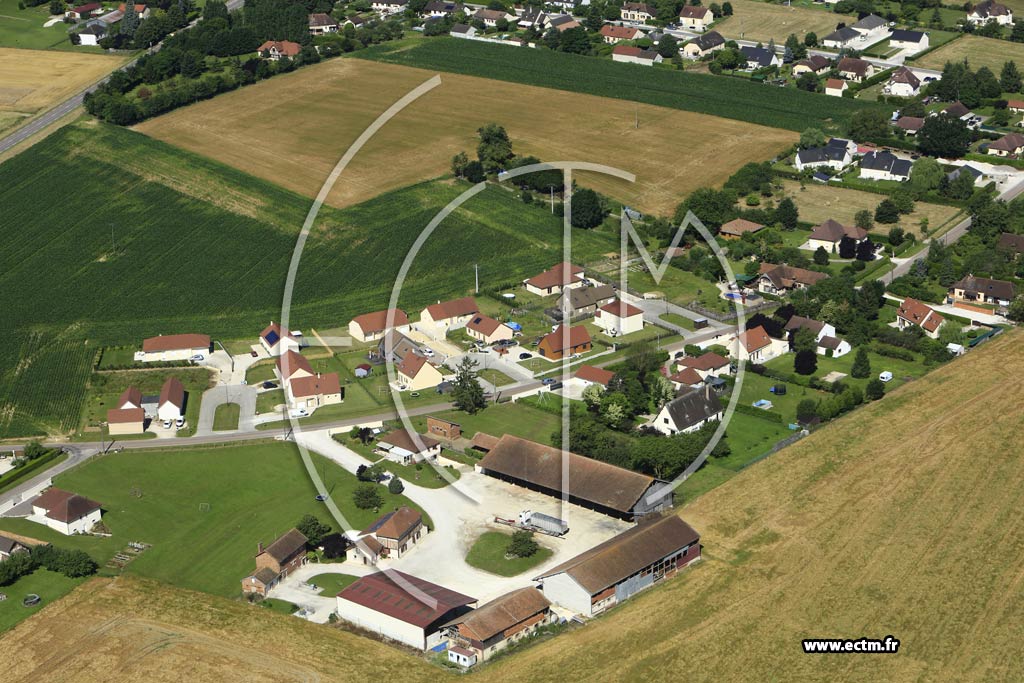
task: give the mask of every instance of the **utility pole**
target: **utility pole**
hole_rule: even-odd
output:
[[[549,189],[550,195],[551,213],[554,214],[554,207],[553,190],[554,186],[550,184]]]
[[[479,295],[479,268],[478,264],[474,264],[475,276],[475,293]]]

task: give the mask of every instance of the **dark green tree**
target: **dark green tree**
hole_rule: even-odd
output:
[[[573,227],[587,229],[596,227],[603,222],[608,213],[599,195],[594,191],[588,188],[581,188],[573,192],[570,205],[571,215],[570,223]]]
[[[506,548],[507,554],[515,557],[524,558],[533,556],[539,548],[538,544],[533,538],[533,532],[526,530],[518,530],[513,532]]]
[[[468,413],[475,414],[486,407],[486,399],[483,388],[479,381],[476,369],[478,363],[467,356],[462,359],[456,369],[456,376],[453,382],[452,397],[455,407]]]
[[[872,378],[865,386],[864,393],[864,397],[868,400],[872,401],[880,399],[885,395],[885,385],[879,378]]]
[[[855,378],[866,378],[870,376],[871,370],[870,361],[866,349],[860,346],[857,351],[851,369],[851,376]]]
[[[789,230],[795,229],[798,224],[799,214],[798,209],[795,203],[792,199],[788,197],[779,202],[776,208],[774,216],[775,222],[780,224],[784,229]]]
[[[828,265],[829,261],[829,254],[824,247],[820,246],[815,250],[813,256],[813,260],[815,264],[822,266]]]
[[[360,509],[378,509],[383,503],[383,498],[379,490],[378,485],[371,483],[362,483],[357,486],[353,493],[353,503]]]
[[[809,32],[805,34],[804,40],[804,44],[809,47],[818,47],[818,38],[815,32]]]
[[[1022,78],[1014,61],[1008,61],[1003,64],[1000,76],[1000,85],[1003,91],[1013,93],[1020,92],[1022,85]]]
[[[302,533],[307,539],[309,546],[317,546],[324,536],[330,533],[331,529],[330,525],[322,523],[318,518],[310,514],[305,514],[296,525],[296,529]]]
[[[874,216],[875,220],[880,223],[889,224],[896,223],[899,219],[900,213],[896,204],[891,198],[884,198],[876,208]]]
[[[812,375],[817,371],[817,355],[815,351],[811,350],[803,350],[795,353],[794,358],[794,371],[798,374],[807,376]]]
[[[486,173],[494,173],[502,170],[513,155],[512,144],[506,131],[503,127],[495,123],[490,123],[478,129],[479,141],[477,149],[477,155]]]
[[[402,494],[404,491],[404,485],[398,476],[393,476],[388,483],[388,490],[391,494],[396,495]]]
[[[918,134],[918,148],[923,154],[936,157],[962,157],[968,150],[971,140],[971,134],[965,123],[957,118],[945,115],[926,117],[924,123]]]

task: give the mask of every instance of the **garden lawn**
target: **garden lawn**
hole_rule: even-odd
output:
[[[872,351],[867,352],[872,370],[867,378],[854,378],[849,374],[857,352],[855,347],[851,352],[839,358],[830,358],[818,355],[817,371],[813,375],[820,378],[833,371],[842,372],[848,376],[841,380],[846,384],[860,386],[862,390],[867,383],[884,371],[893,372],[893,379],[886,384],[886,392],[891,391],[907,381],[916,379],[924,375],[929,370],[924,365],[920,354],[914,354],[916,360],[912,362],[880,355]],[[767,367],[789,373],[793,372],[792,353],[786,356],[768,361]]]
[[[132,540],[153,545],[129,564],[124,571],[165,581],[177,586],[234,598],[240,592],[240,580],[254,569],[253,556],[258,542],[268,544],[295,525],[306,514],[313,514],[326,523],[337,526],[324,505],[315,501],[316,491],[293,444],[277,442],[248,442],[231,446],[186,448],[151,451],[126,451],[94,459],[55,478],[55,485],[102,502],[105,512],[103,521],[114,537],[67,537],[23,519],[1,519],[0,527],[64,547],[85,549],[102,565]],[[316,453],[312,458],[334,500],[354,530],[368,527],[382,512],[403,505],[420,508],[403,496],[393,496],[382,486],[378,488],[384,500],[381,511],[359,510],[352,502],[352,493],[359,483],[354,476]]]
[[[510,534],[494,531],[482,533],[476,540],[466,556],[466,562],[472,566],[485,571],[502,576],[516,576],[546,561],[553,553],[550,549],[540,546],[532,557],[505,559],[505,552],[511,538]]]
[[[345,588],[355,582],[360,577],[345,574],[329,573],[314,576],[308,579],[308,583],[317,585],[321,590],[319,594],[326,597],[334,597]]]
[[[165,381],[172,376],[181,381],[186,391],[185,417],[188,425],[179,434],[188,435],[193,434],[198,420],[203,392],[213,386],[213,374],[209,369],[192,367],[158,369],[105,371],[93,373],[91,377],[78,435],[83,437],[96,436],[95,430],[101,423],[105,423],[107,410],[116,407],[117,400],[127,387],[137,387],[144,396],[158,395]]]
[[[240,412],[240,406],[236,403],[225,403],[217,406],[215,411],[213,431],[226,431],[235,430],[238,428]]]
[[[461,425],[463,437],[471,438],[479,431],[498,437],[507,434],[547,443],[549,435],[560,429],[561,420],[558,414],[541,410],[521,401],[490,405],[474,415],[455,410],[446,410],[433,413],[434,416],[457,423]],[[426,416],[411,417],[414,427],[421,433],[426,433]]]
[[[38,569],[31,574],[20,578],[12,584],[0,587],[0,593],[6,594],[7,599],[0,602],[0,632],[6,631],[19,622],[69,593],[86,579],[82,578],[71,579],[62,574],[43,569]],[[29,594],[38,594],[42,600],[38,605],[31,607],[24,607],[21,600]]]

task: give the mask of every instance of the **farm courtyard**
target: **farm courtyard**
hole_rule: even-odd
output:
[[[422,97],[382,128],[348,166],[345,178],[333,190],[327,202],[345,207],[391,190],[450,172],[450,160],[457,152],[476,149],[476,129],[492,121],[506,127],[516,152],[551,161],[586,161],[611,165],[637,174],[635,185],[597,173],[577,173],[579,182],[647,212],[671,214],[680,198],[701,186],[718,185],[745,162],[770,158],[794,142],[797,136],[790,132],[704,115],[612,99],[445,73],[440,86]],[[228,164],[310,197],[316,194],[327,175],[351,143],[379,114],[435,72],[357,59],[338,59],[316,65],[143,122],[135,128],[146,134]],[[698,137],[679,133],[699,129]]]

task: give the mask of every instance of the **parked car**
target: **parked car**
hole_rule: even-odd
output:
[[[162,425],[164,429],[170,429],[172,424],[171,420],[167,419],[164,419]]]
[[[269,381],[264,381],[262,384],[263,389],[274,389],[278,387],[277,383],[267,380]]]
[[[533,357],[533,354],[529,352],[523,352],[518,355],[519,360],[525,360]]]
[[[553,391],[559,389],[563,387],[563,383],[556,381],[552,382],[554,383],[548,385],[548,390]]]
[[[558,381],[557,380],[553,378],[546,378],[542,380],[542,384],[546,386],[549,386],[554,384]]]
[[[299,409],[294,409],[290,411],[290,417],[304,417],[308,415],[308,412],[303,408],[297,408]]]
[[[185,421],[183,417],[179,417],[175,422],[175,425],[177,429],[181,429],[184,425]]]
[[[200,354],[196,354],[196,355],[191,356],[190,361],[195,362],[200,362],[204,360],[205,358],[204,356]]]
[[[436,354],[431,348],[427,347],[421,347],[420,350],[421,355],[428,358],[432,357]]]
[[[252,350],[250,353],[251,357],[255,357],[254,358],[258,357],[259,354],[258,353],[256,350]]]
[[[882,371],[879,376],[880,381],[884,382],[888,382],[892,380],[893,376],[892,372],[888,371]]]

